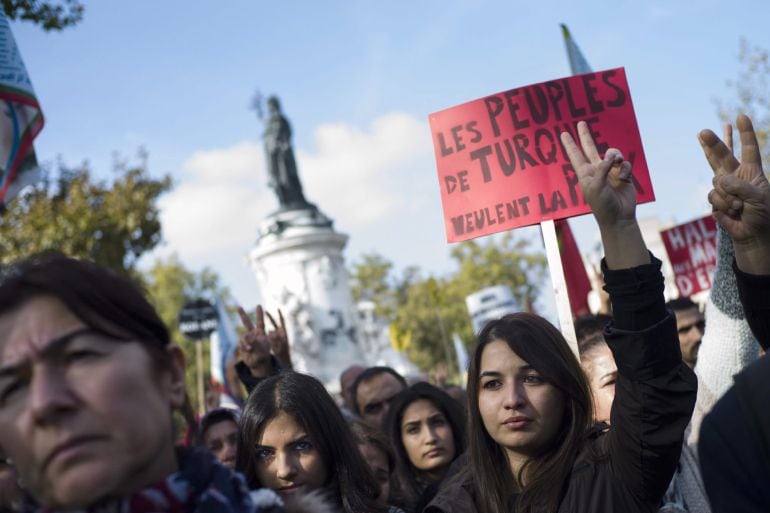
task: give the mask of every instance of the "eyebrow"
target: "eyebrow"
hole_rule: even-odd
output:
[[[98,333],[98,331],[88,327],[84,327],[72,331],[56,338],[48,342],[39,352],[40,357],[44,358],[48,358],[53,354],[63,351],[72,341],[75,337],[89,333]],[[29,366],[29,360],[27,359],[17,364],[0,367],[0,379],[20,373],[24,367]]]
[[[308,434],[302,434],[296,438],[286,443],[285,445],[289,445],[297,443],[303,441],[311,441]],[[275,450],[274,446],[259,444],[255,446],[256,449],[260,449]]]
[[[504,374],[502,372],[494,370],[487,370],[489,371],[484,371],[480,373],[479,378],[488,377],[500,377]],[[518,368],[517,372],[536,370],[531,364],[526,364]]]

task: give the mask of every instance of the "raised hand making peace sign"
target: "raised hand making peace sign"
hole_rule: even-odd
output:
[[[618,149],[610,148],[602,158],[599,154],[587,123],[580,121],[577,128],[582,150],[576,144],[570,133],[561,132],[561,141],[568,155],[571,164],[576,173],[584,197],[590,206],[600,228],[607,264],[610,269],[625,269],[648,263],[649,255],[645,246],[635,217],[636,201],[636,192],[632,179],[632,168],[630,162],[624,160],[622,153]]]
[[[733,240],[738,266],[746,272],[754,274],[770,274],[770,185],[762,168],[759,146],[751,120],[746,115],[738,115],[736,125],[740,134],[741,148],[741,157],[740,161],[735,158],[732,148],[732,128],[728,125],[725,130],[725,139],[724,143],[713,131],[707,129],[700,132],[698,138],[707,159],[714,173],[713,183],[714,189],[707,195],[716,219]]]
[[[285,322],[282,312],[278,310],[280,325],[276,323],[274,318],[259,305],[256,308],[255,324],[242,308],[238,306],[238,312],[246,331],[242,336],[239,342],[239,352],[242,359],[254,376],[263,376],[269,374],[271,364],[270,357],[272,352],[283,369],[292,369],[290,351]],[[266,332],[265,321],[266,314],[273,328],[270,332]]]

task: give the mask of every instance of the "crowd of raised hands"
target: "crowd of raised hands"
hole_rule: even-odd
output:
[[[578,141],[566,132],[560,137],[600,231],[605,252],[602,269],[613,318],[599,333],[616,370],[606,408],[601,408],[588,370],[575,358],[562,334],[542,317],[528,313],[511,314],[490,322],[480,333],[469,364],[466,393],[422,383],[410,384],[390,367],[355,367],[341,377],[342,405],[313,377],[293,371],[286,320],[257,307],[253,318],[239,308],[243,330],[233,364],[245,392],[241,411],[213,409],[199,421],[201,447],[176,447],[172,412],[185,406],[183,357],[155,312],[135,284],[96,265],[58,255],[35,256],[7,268],[0,281],[0,511],[242,512],[279,511],[499,513],[613,511],[770,511],[770,359],[756,361],[736,376],[735,386],[704,403],[699,393],[698,372],[682,361],[675,315],[665,307],[661,263],[648,250],[637,222],[633,168],[618,147],[599,154],[586,123],[577,124]],[[770,189],[751,119],[741,114],[735,123],[740,143],[739,157],[733,149],[733,126],[725,126],[722,139],[709,129],[697,134],[714,180],[707,199],[734,253],[733,272],[745,321],[762,347],[770,346]],[[695,420],[696,400],[705,410]]]

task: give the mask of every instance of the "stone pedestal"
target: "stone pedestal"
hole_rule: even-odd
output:
[[[294,366],[297,371],[310,374],[321,380],[331,392],[339,392],[339,374],[350,364],[367,362],[358,341],[357,320],[342,252],[348,240],[348,236],[334,231],[332,221],[313,206],[300,209],[282,210],[270,215],[261,223],[257,241],[249,259],[260,289],[263,305],[269,312],[274,313],[280,308],[285,317]]]

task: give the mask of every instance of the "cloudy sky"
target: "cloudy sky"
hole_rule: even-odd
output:
[[[695,138],[699,128],[719,126],[714,100],[734,97],[726,81],[737,76],[739,38],[767,48],[770,5],[763,1],[564,1],[422,0],[379,2],[352,0],[267,2],[236,0],[220,2],[167,0],[85,1],[85,21],[61,33],[46,33],[19,21],[11,24],[46,117],[46,126],[35,144],[40,160],[74,164],[87,160],[99,176],[108,177],[115,154],[133,156],[139,147],[147,148],[151,173],[173,175],[176,186],[162,201],[164,244],[151,258],[175,252],[194,270],[206,265],[216,269],[241,303],[252,306],[258,299],[257,285],[245,262],[261,219],[278,206],[267,180],[260,138],[262,127],[249,107],[254,91],[279,95],[294,129],[294,142],[306,196],[334,219],[338,229],[351,237],[346,254],[349,263],[365,252],[377,251],[403,267],[414,264],[439,275],[452,269],[441,216],[438,186],[427,114],[492,93],[570,74],[558,23],[566,23],[594,70],[625,66],[658,202],[640,208],[639,215],[683,222],[705,213],[710,176]],[[575,222],[579,246],[587,252],[598,240],[589,218]],[[522,229],[523,236],[537,235],[532,229]]]

